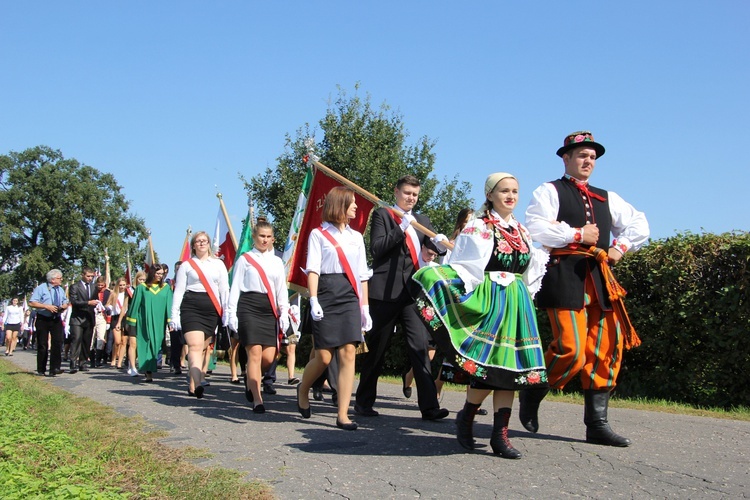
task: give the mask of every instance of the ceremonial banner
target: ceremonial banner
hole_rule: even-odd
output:
[[[132,265],[130,261],[129,251],[127,251],[127,265],[125,277],[128,286],[131,287],[132,285]]]
[[[178,260],[182,262],[189,260],[191,257],[190,238],[191,240],[191,229],[189,228],[186,233],[186,235]]]
[[[213,242],[213,251],[216,257],[223,261],[228,271],[232,270],[236,254],[236,247],[233,241],[229,222],[226,218],[223,208],[220,206],[216,221]]]
[[[235,258],[235,262],[245,253],[251,250],[253,246],[252,233],[252,217],[251,212],[249,209],[248,214],[243,222],[243,226]],[[229,274],[229,283],[231,287],[233,275],[234,266]]]
[[[344,186],[341,182],[327,175],[320,169],[315,169],[314,175],[309,168],[304,183],[290,231],[289,238],[285,247],[284,258],[289,283],[298,287],[307,288],[307,277],[302,270],[306,267],[308,238],[311,230],[321,225],[321,220],[323,203],[328,192],[335,187]],[[375,205],[355,191],[354,196],[358,208],[356,218],[349,222],[350,227],[363,234],[366,229],[370,213]],[[308,187],[308,179],[312,180]],[[299,228],[295,233],[295,227]]]
[[[147,271],[154,265],[155,261],[155,257],[150,232],[148,236],[147,245],[145,259],[144,263],[145,271]]]

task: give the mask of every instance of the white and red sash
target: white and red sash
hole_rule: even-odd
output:
[[[410,227],[411,231],[408,230],[404,231],[406,239],[406,244],[413,264],[416,272],[420,268],[419,264],[418,253],[416,248],[418,243],[418,237],[416,234],[416,230]],[[387,208],[388,212],[397,224],[401,225],[402,218],[397,215],[393,209]]]
[[[211,286],[208,280],[202,270],[198,264],[193,262],[193,258],[184,262],[192,267],[195,271],[199,278],[218,314],[221,317],[223,313],[223,310],[218,299]]]
[[[331,234],[321,226],[318,229],[325,238],[334,246],[345,274],[353,289],[359,301],[359,289],[354,274],[347,258],[343,250],[339,244]]]

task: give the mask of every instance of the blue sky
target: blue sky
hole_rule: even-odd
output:
[[[750,135],[749,1],[617,2],[447,2],[443,1],[315,2],[188,1],[70,2],[4,2],[0,9],[0,154],[45,144],[96,168],[115,174],[135,212],[146,220],[159,256],[169,264],[177,259],[187,226],[211,230],[218,210],[217,189],[222,193],[236,233],[246,212],[246,197],[237,173],[250,177],[273,165],[283,150],[284,138],[306,123],[317,125],[339,85],[352,94],[357,81],[376,106],[384,102],[402,114],[412,142],[425,135],[437,141],[435,174],[469,181],[478,205],[485,177],[495,171],[515,172],[521,184],[520,216],[536,185],[560,176],[563,164],[554,154],[568,132],[588,128],[607,149],[591,180],[594,185],[615,191],[648,215],[654,238],[665,238],[683,230],[715,232],[747,229],[750,213],[745,192],[750,179],[746,149]],[[276,228],[284,238],[288,228]]]

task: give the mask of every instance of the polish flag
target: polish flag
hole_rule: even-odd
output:
[[[220,206],[217,216],[213,241],[212,243],[214,255],[223,261],[228,271],[231,271],[236,255],[236,250],[230,234],[229,224],[224,215],[223,211]]]

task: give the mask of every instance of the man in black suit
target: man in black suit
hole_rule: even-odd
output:
[[[83,267],[81,280],[71,286],[69,291],[71,304],[70,329],[71,344],[70,357],[70,374],[79,371],[89,371],[85,363],[89,360],[95,316],[95,308],[99,302],[96,297],[97,292],[92,282],[94,271],[89,267]]]
[[[432,230],[428,217],[411,213],[418,200],[420,189],[420,181],[412,175],[407,175],[398,180],[394,191],[395,203],[394,208],[404,213],[403,218],[395,214],[392,209],[380,208],[372,213],[370,248],[373,261],[373,275],[369,282],[369,301],[373,327],[366,337],[368,352],[363,362],[356,398],[355,413],[366,416],[377,416],[378,412],[372,408],[376,399],[378,378],[382,371],[386,351],[398,320],[406,337],[409,358],[417,388],[419,406],[424,420],[436,420],[448,416],[448,410],[440,409],[428,354],[428,333],[419,316],[414,299],[420,287],[411,278],[418,268],[418,253],[423,244],[430,241],[427,236],[419,233],[410,225],[413,220]]]

